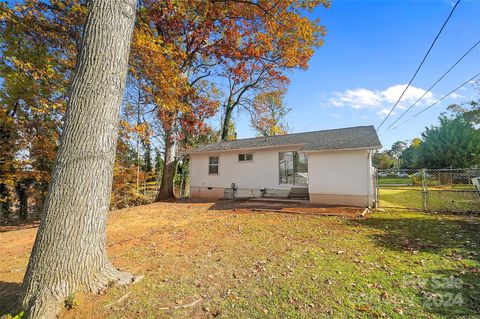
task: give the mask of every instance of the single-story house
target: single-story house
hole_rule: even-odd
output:
[[[190,156],[190,198],[205,199],[273,197],[292,198],[307,198],[314,204],[359,206],[372,206],[374,202],[374,169],[372,165],[372,152],[382,147],[374,126],[353,127],[264,137],[260,137],[217,142],[198,146],[188,152]]]

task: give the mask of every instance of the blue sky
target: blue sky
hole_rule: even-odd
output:
[[[324,46],[316,51],[307,71],[296,71],[290,74],[291,82],[285,102],[293,109],[287,116],[287,121],[292,132],[297,132],[363,125],[380,125],[386,110],[391,108],[415,70],[453,6],[453,1],[333,1],[330,9],[318,8],[312,13],[312,17],[320,17],[328,31]],[[480,1],[468,1],[462,0],[413,83],[400,107],[408,107],[480,38]],[[469,85],[466,89],[458,91],[456,95],[439,103],[421,115],[396,129],[386,129],[403,110],[399,108],[378,132],[384,147],[389,148],[393,142],[418,137],[425,127],[437,123],[438,116],[451,103],[464,101],[474,97],[473,85]],[[425,101],[412,109],[400,122],[408,118],[480,71],[480,45],[424,97]],[[257,134],[249,127],[248,114],[236,114],[237,133],[239,138],[251,137]]]

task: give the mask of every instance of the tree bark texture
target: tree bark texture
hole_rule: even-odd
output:
[[[165,140],[164,161],[163,170],[160,188],[158,192],[155,200],[156,202],[163,201],[169,201],[175,199],[174,191],[174,187],[173,183],[175,174],[175,141],[173,131],[170,129],[165,131]]]
[[[222,128],[222,133],[221,137],[222,141],[224,141],[228,140],[229,131],[232,113],[233,111],[233,106],[232,106],[229,104],[228,104],[225,111],[225,115]]]
[[[88,2],[89,11],[84,30],[80,52],[71,89],[71,95],[65,118],[63,133],[52,176],[52,180],[45,203],[40,225],[24,279],[22,303],[28,318],[55,318],[65,298],[78,290],[98,292],[113,283],[123,284],[133,281],[133,276],[119,271],[108,260],[106,252],[106,224],[109,205],[117,137],[119,110],[124,91],[128,62],[128,58],[135,17],[135,0],[93,0]]]

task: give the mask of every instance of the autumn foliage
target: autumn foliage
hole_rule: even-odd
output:
[[[283,102],[284,91],[276,91],[266,92],[258,95],[254,98],[251,113],[251,125],[261,136],[283,135],[288,133],[288,126],[284,118],[290,110]]]
[[[139,3],[130,59],[129,80],[123,105],[112,196],[112,207],[119,208],[143,203],[149,200],[139,190],[139,184],[161,180],[157,200],[172,199],[174,195],[173,185],[176,173],[187,171],[188,159],[180,156],[180,151],[201,143],[231,136],[235,121],[234,111],[246,111],[251,115],[253,127],[261,134],[283,134],[287,129],[282,117],[289,111],[280,100],[289,82],[287,71],[293,69],[306,69],[315,49],[322,46],[326,32],[320,21],[310,19],[308,13],[318,6],[329,6],[328,0],[273,0],[251,1],[219,0],[168,0],[164,1],[144,0]],[[14,5],[0,3],[0,133],[2,142],[0,148],[0,198],[2,214],[6,216],[13,212],[27,211],[39,213],[46,193],[62,128],[62,121],[69,95],[68,91],[87,10],[82,0],[50,1],[28,0]],[[221,123],[212,126],[214,119],[220,119]],[[154,161],[151,154],[159,154]]]

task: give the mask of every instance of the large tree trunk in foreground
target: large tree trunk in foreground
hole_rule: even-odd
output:
[[[167,201],[175,199],[174,191],[174,187],[173,183],[175,174],[175,140],[173,135],[173,131],[170,129],[165,131],[165,142],[164,161],[163,170],[160,188],[157,195],[155,200],[156,202],[163,201]]]
[[[80,289],[97,292],[111,284],[132,282],[134,276],[121,272],[113,267],[106,255],[106,224],[110,198],[113,168],[116,146],[119,109],[123,95],[128,64],[128,57],[135,16],[135,0],[89,1],[89,12],[86,22],[75,75],[73,80],[70,99],[65,118],[64,128],[49,190],[36,239],[23,283],[23,305],[29,318],[55,318],[65,297]]]

